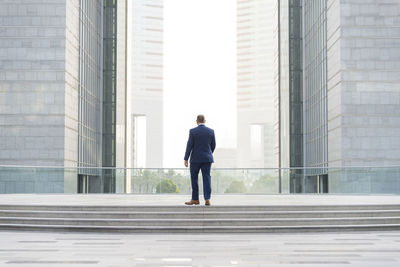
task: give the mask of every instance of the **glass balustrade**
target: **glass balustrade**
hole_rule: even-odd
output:
[[[339,194],[400,194],[400,167],[358,167],[356,168],[268,168],[259,168],[212,169],[211,175],[213,194],[318,194],[324,193]],[[191,194],[190,170],[185,168],[167,169],[162,168],[156,169],[88,168],[48,167],[30,167],[0,166],[0,193],[4,194],[25,193],[64,193],[68,194],[83,193],[151,194]],[[199,188],[202,193],[202,180],[200,172],[199,177]]]

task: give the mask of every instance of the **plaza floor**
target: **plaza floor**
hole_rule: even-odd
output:
[[[109,194],[0,194],[0,205],[8,204],[12,205],[17,204],[54,205],[184,205],[184,202],[190,200],[191,196],[187,195],[157,195]],[[319,194],[283,195],[213,195],[211,199],[213,205],[347,205],[388,204],[400,204],[400,195],[335,195]],[[204,205],[204,201],[200,195],[200,202]]]
[[[163,266],[243,266],[247,267],[258,266],[358,266],[362,267],[377,266],[400,266],[400,232],[342,233],[296,234],[226,235],[227,234],[202,235],[138,235],[66,233],[20,232],[7,232],[0,232],[0,266],[106,266],[111,267],[134,266],[138,267]]]
[[[99,266],[118,267],[133,266],[137,267],[164,266],[242,266],[246,267],[259,266],[358,266],[362,267],[377,266],[400,266],[400,231],[365,232],[272,234],[126,234],[55,232],[0,231],[0,266]],[[132,195],[116,194],[112,195],[34,194],[12,194],[8,195],[0,195],[0,205],[30,204],[39,205],[182,205],[191,196],[183,195]],[[400,204],[400,196],[390,195],[371,196],[365,195],[350,196],[346,195],[217,195],[212,197],[212,205],[335,205]]]

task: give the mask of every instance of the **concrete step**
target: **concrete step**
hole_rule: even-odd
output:
[[[336,218],[359,217],[393,217],[400,216],[400,210],[385,210],[381,211],[377,210],[360,210],[352,211],[348,210],[332,211],[254,211],[244,211],[240,212],[226,211],[221,211],[187,212],[181,211],[171,212],[142,212],[144,211],[137,212],[127,211],[129,212],[113,211],[68,211],[14,210],[0,210],[0,217],[50,218],[92,218],[115,219],[221,219],[267,218]]]
[[[182,227],[189,226],[207,227],[220,226],[285,226],[308,225],[357,225],[380,224],[400,224],[400,217],[383,217],[379,218],[369,217],[343,218],[305,218],[257,219],[252,218],[244,219],[89,219],[83,218],[79,219],[55,218],[29,218],[7,217],[2,217],[0,220],[0,224],[4,224],[57,225],[71,225],[94,226],[125,226],[130,227],[157,226],[169,227],[172,226],[178,226]]]
[[[209,227],[205,226],[195,227],[190,227],[186,226],[182,227],[175,226],[163,227],[158,226],[158,227],[145,226],[141,227],[90,226],[58,225],[40,225],[18,224],[0,224],[0,229],[4,230],[27,231],[60,231],[83,232],[104,232],[137,233],[188,233],[192,234],[199,233],[288,233],[311,232],[324,232],[367,231],[396,231],[400,230],[400,224],[379,224],[357,225],[310,225],[282,226],[245,226],[237,227],[219,226]]]
[[[359,230],[400,230],[400,205],[334,205],[312,206],[308,205],[234,206],[166,206],[93,206],[41,205],[0,205],[0,230],[9,229],[21,230],[103,231],[130,232],[175,232],[179,233],[224,232],[242,232],[246,233],[255,232],[328,231]]]
[[[70,206],[66,205],[0,205],[0,210],[30,210],[53,211],[105,211],[140,212],[175,212],[179,211],[184,212],[208,212],[212,211],[216,212],[225,211],[237,212],[244,211],[254,211],[258,212],[265,211],[338,211],[342,210],[346,211],[367,210],[400,210],[400,204],[398,205],[260,205],[256,206],[236,205],[210,206],[208,207],[203,205],[193,206],[178,205],[174,206],[167,206],[161,205],[157,206],[151,205],[130,205],[124,206],[102,205],[91,206],[79,205],[74,205]]]

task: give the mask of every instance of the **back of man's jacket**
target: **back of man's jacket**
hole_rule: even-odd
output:
[[[185,155],[184,160],[188,160],[190,155],[190,163],[203,163],[214,162],[212,153],[214,152],[216,144],[214,130],[205,126],[204,124],[200,124],[198,127],[191,129],[189,135],[189,139],[187,143],[187,146]]]

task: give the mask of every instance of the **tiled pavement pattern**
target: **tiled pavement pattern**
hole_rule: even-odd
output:
[[[362,267],[377,266],[383,267],[392,266],[400,267],[400,232],[341,233],[289,234],[277,234],[235,235],[229,234],[199,235],[166,235],[108,234],[33,232],[18,232],[2,231],[0,235],[0,266],[107,266],[111,267],[134,266],[140,267],[163,266],[240,266],[248,267],[257,266],[358,266]]]
[[[33,204],[40,205],[40,204],[47,205],[183,205],[185,201],[189,201],[191,196],[170,194],[158,195],[114,194],[0,194],[0,204],[4,205],[8,204],[13,205]],[[213,195],[211,199],[212,205],[339,205],[380,204],[400,204],[400,195],[340,195],[322,194],[280,195],[227,195]],[[204,205],[204,200],[200,198],[201,204]]]

